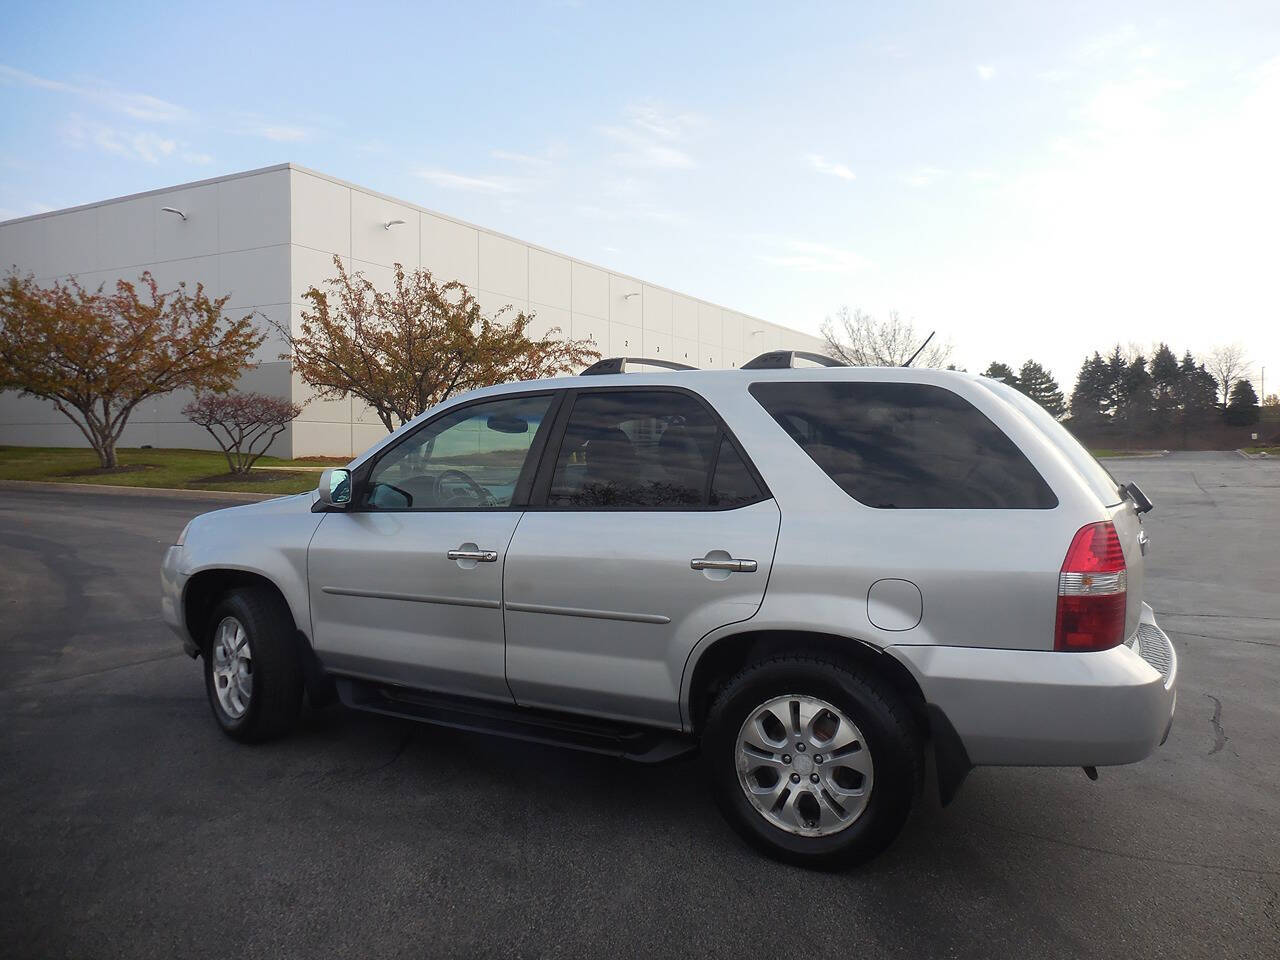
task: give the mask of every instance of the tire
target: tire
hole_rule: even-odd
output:
[[[701,742],[717,804],[732,827],[750,844],[774,859],[804,867],[833,871],[867,861],[885,849],[901,831],[920,786],[923,766],[921,739],[907,706],[891,687],[874,676],[827,657],[798,655],[769,659],[748,665],[721,689],[712,704]],[[793,718],[799,714],[799,735]]]
[[[303,694],[303,674],[292,617],[282,599],[266,589],[249,587],[232,590],[216,604],[207,625],[208,633],[203,650],[206,690],[216,722],[227,735],[241,742],[260,742],[283,736],[294,727],[300,712]],[[239,659],[227,656],[229,646],[239,646]]]

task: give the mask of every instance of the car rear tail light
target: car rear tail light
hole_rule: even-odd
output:
[[[1113,648],[1123,642],[1127,599],[1127,572],[1122,548],[1113,524],[1109,521],[1086,525],[1075,534],[1060,572],[1054,648],[1061,651],[1095,651]]]

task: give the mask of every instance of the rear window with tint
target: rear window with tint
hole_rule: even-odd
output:
[[[1016,445],[980,411],[953,392],[937,386],[905,383],[771,381],[752,384],[750,392],[803,450],[847,494],[867,506],[879,508],[972,509],[1049,509],[1057,506],[1057,497]]]

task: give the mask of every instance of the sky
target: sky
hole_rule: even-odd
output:
[[[1036,358],[1069,389],[1085,355],[1120,342],[1148,353],[1156,341],[1205,356],[1216,344],[1241,343],[1256,387],[1264,364],[1268,394],[1280,390],[1280,3],[1240,3],[636,4],[531,0],[525,3],[409,4],[38,4],[9,5],[0,42],[0,220],[288,161],[745,312],[813,333],[842,305],[883,316],[892,309],[954,346],[953,361],[971,370]]]

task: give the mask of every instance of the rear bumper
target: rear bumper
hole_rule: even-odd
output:
[[[930,705],[945,714],[973,765],[1101,766],[1135,762],[1148,756],[1168,735],[1176,703],[1177,658],[1170,641],[1157,624],[1152,609],[1144,603],[1139,630],[1127,644],[1102,652],[1078,653],[928,646],[893,646],[888,649],[912,671]]]
[[[187,577],[181,570],[181,564],[184,548],[180,546],[170,546],[166,552],[161,569],[161,612],[163,621],[178,637],[185,652],[192,657],[198,656],[199,648],[189,633],[183,613],[183,593]]]

